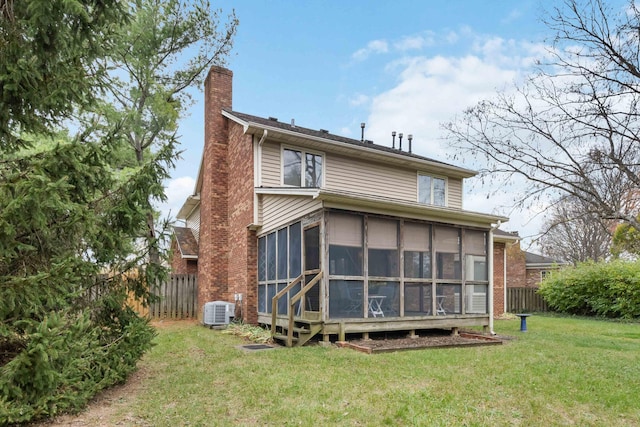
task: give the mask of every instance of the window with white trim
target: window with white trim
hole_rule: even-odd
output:
[[[420,203],[439,206],[446,206],[446,179],[444,178],[421,174],[418,174],[418,202]]]
[[[307,152],[299,150],[284,148],[282,157],[283,161],[283,175],[282,180],[284,185],[303,187],[318,188],[322,186],[323,176],[323,156],[319,154]]]

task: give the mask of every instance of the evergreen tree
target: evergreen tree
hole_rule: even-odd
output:
[[[0,100],[0,312],[0,424],[25,422],[81,408],[99,390],[124,380],[144,352],[150,347],[154,333],[147,320],[141,318],[125,304],[132,296],[146,303],[153,298],[149,288],[167,274],[159,262],[149,263],[150,258],[162,259],[155,239],[141,239],[141,230],[154,230],[149,225],[150,205],[164,197],[163,183],[175,158],[175,124],[182,109],[171,110],[171,104],[180,101],[176,94],[196,80],[187,81],[171,94],[171,77],[178,81],[183,75],[167,66],[164,80],[146,87],[125,89],[109,70],[123,53],[124,37],[137,28],[139,38],[147,40],[162,27],[157,20],[145,20],[135,15],[147,7],[170,6],[176,2],[145,1],[131,3],[118,0],[0,0]],[[110,107],[97,100],[107,93],[148,100],[134,105],[141,110]],[[123,146],[136,134],[157,136],[148,144],[141,144],[140,159],[123,156]],[[130,55],[142,55],[131,46],[126,61],[134,61]],[[75,117],[73,132],[61,130]],[[176,27],[182,34],[189,29]],[[161,43],[148,48],[160,49]],[[149,57],[139,57],[141,64]],[[157,139],[164,143],[152,146]]]

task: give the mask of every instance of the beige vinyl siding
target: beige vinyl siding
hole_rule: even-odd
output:
[[[190,215],[186,220],[186,227],[191,229],[197,241],[199,241],[200,216],[200,206],[198,206]]]
[[[281,164],[280,160],[281,152],[280,145],[281,144],[266,140],[262,146],[262,187],[277,187],[281,185]]]
[[[462,195],[463,191],[462,179],[458,178],[447,178],[448,185],[447,191],[448,201],[448,207],[462,209]]]
[[[263,204],[264,196],[260,194],[258,195],[257,196],[257,211],[258,219],[257,217],[258,224],[262,224],[263,223],[263,219],[264,203]]]
[[[274,195],[262,195],[262,215],[263,225],[261,233],[267,232],[278,228],[286,224],[304,216],[322,207],[321,201],[309,197]]]
[[[417,198],[417,182],[416,171],[412,170],[388,167],[384,165],[361,161],[354,158],[347,158],[327,153],[326,158],[325,183],[328,190],[348,191],[369,194],[415,202]]]
[[[392,198],[412,202],[417,202],[417,171],[413,169],[405,169],[360,160],[356,158],[325,152],[324,156],[325,174],[324,188],[328,190],[346,191]],[[262,150],[262,187],[281,187],[281,144],[268,140],[263,143]],[[447,178],[447,207],[462,209],[462,178]],[[428,174],[429,170],[422,170],[419,172]]]

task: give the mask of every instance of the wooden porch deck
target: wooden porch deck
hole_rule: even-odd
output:
[[[457,329],[463,327],[481,326],[487,330],[490,320],[488,314],[474,314],[458,315],[411,317],[389,317],[330,319],[324,321],[320,320],[321,312],[307,312],[302,316],[294,316],[294,335],[297,339],[293,345],[303,345],[316,335],[322,335],[323,342],[330,342],[333,335],[339,341],[344,341],[347,334],[356,334],[360,333],[367,337],[369,333],[381,332],[406,331],[410,332],[419,330],[436,329]],[[276,328],[282,332],[273,336],[284,341],[289,327],[289,319],[287,315],[276,315]],[[272,314],[259,314],[257,321],[261,324],[272,326],[273,318]],[[314,335],[308,336],[311,331],[315,331]],[[304,337],[300,336],[301,332]]]

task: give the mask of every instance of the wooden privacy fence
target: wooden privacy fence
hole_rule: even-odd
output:
[[[507,287],[507,307],[506,311],[513,313],[534,312],[548,311],[549,309],[547,303],[543,300],[542,296],[537,293],[537,288],[511,288]]]
[[[150,305],[146,314],[139,309],[140,314],[148,315],[152,318],[169,318],[174,319],[197,318],[197,275],[177,274],[171,274],[169,278],[165,283],[162,283],[152,292],[160,297],[160,300]]]

